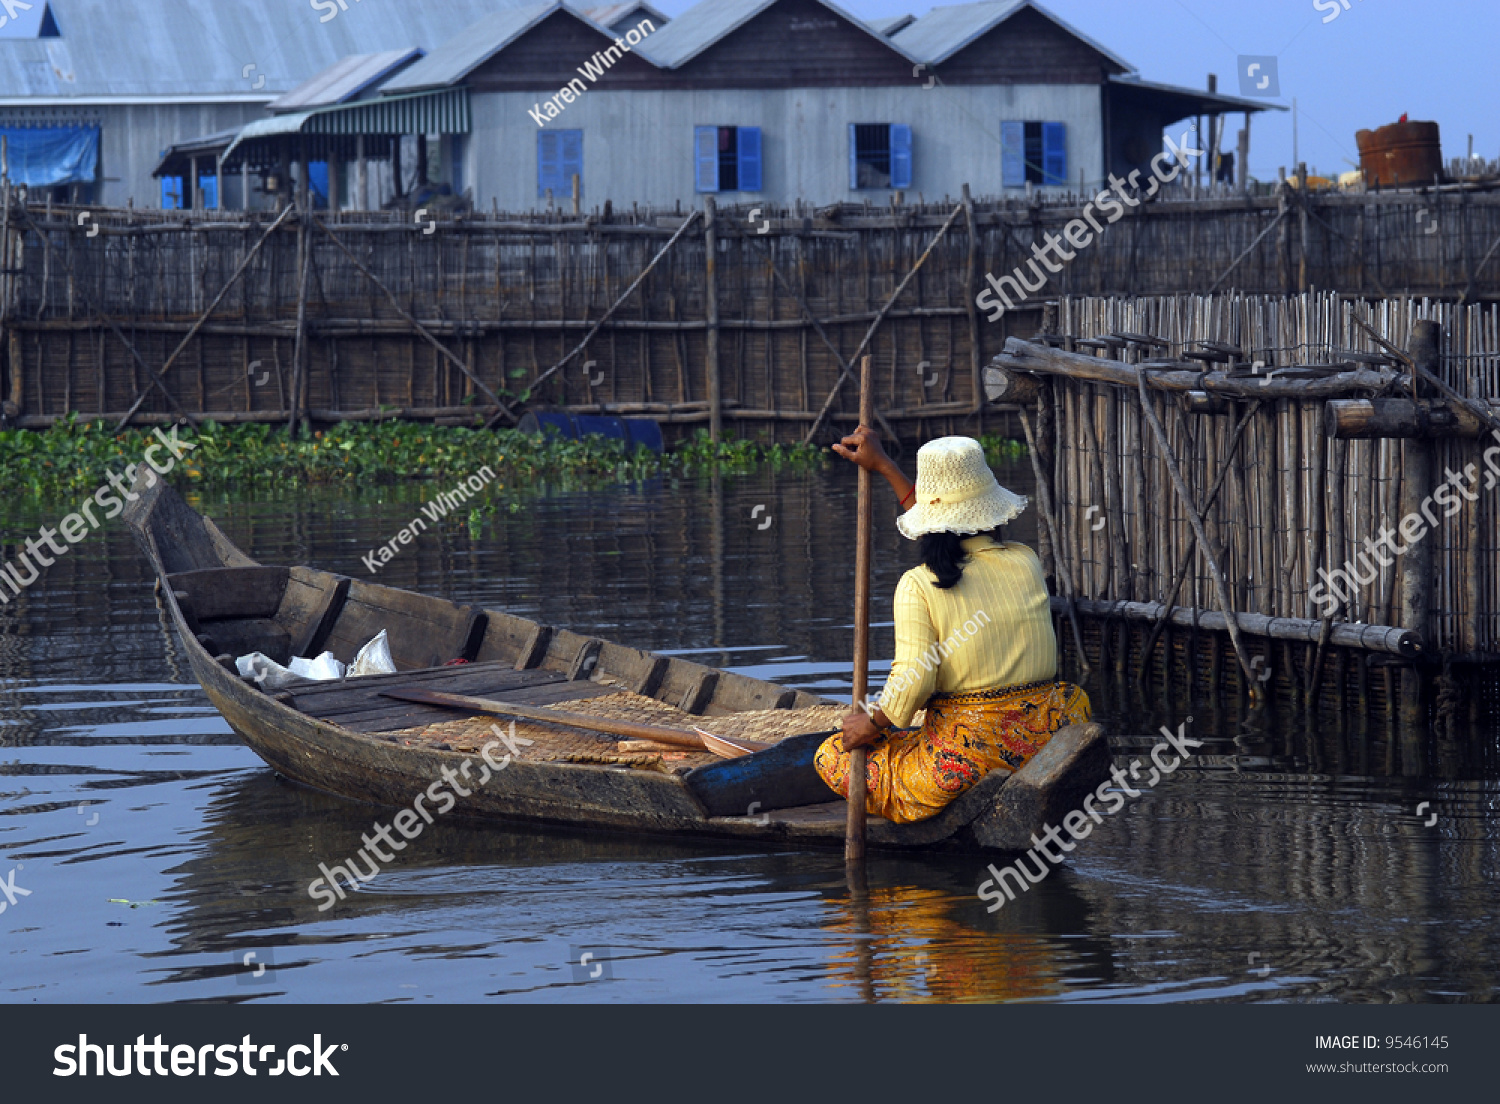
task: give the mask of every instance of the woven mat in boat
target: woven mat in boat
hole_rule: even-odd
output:
[[[718,735],[770,742],[799,734],[837,729],[849,707],[839,705],[743,712],[707,717],[690,713],[655,699],[625,691],[588,699],[560,702],[544,708],[570,713],[688,730],[696,724]],[[524,760],[622,765],[675,773],[718,760],[708,751],[620,751],[621,737],[557,727],[519,718],[515,719],[515,736],[533,742],[520,748]],[[445,746],[451,751],[475,753],[495,737],[491,726],[499,726],[508,736],[510,719],[486,715],[474,716],[381,734],[382,738],[409,745]]]

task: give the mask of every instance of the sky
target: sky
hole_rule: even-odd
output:
[[[1281,0],[1048,0],[1041,6],[1136,67],[1142,79],[1206,89],[1208,73],[1217,73],[1220,91],[1240,95],[1240,56],[1274,57],[1280,95],[1268,101],[1288,107],[1297,99],[1297,152],[1300,159],[1327,176],[1350,170],[1358,161],[1355,131],[1395,122],[1404,112],[1413,120],[1432,120],[1440,124],[1444,160],[1465,155],[1471,133],[1476,156],[1500,160],[1500,0],[1454,0],[1440,5],[1411,0],[1343,0],[1333,14],[1333,0]],[[1294,168],[1292,111],[1257,113],[1251,123],[1250,175],[1258,180],[1275,180],[1278,167]],[[862,19],[930,11],[907,0],[835,0],[843,9]],[[693,5],[690,0],[652,0],[666,15],[675,16]],[[1229,116],[1225,146],[1231,150],[1244,116]],[[1265,65],[1251,78],[1258,83],[1269,71]]]

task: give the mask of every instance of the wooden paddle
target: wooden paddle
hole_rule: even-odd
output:
[[[699,751],[710,750],[703,735],[685,730],[630,722],[449,693],[408,688],[382,691],[381,696],[410,702],[520,718],[629,738],[648,740],[669,746]],[[714,737],[722,744],[737,749],[739,754],[747,754],[773,747],[771,743],[735,738]]]
[[[853,703],[855,708],[861,708],[867,700],[869,630],[870,582],[873,530],[872,473],[861,466],[858,473],[857,522],[855,578],[855,633],[853,657]],[[866,807],[868,749],[862,746],[851,751],[848,788],[845,858],[847,863],[861,863],[865,856],[866,832]],[[875,420],[871,356],[865,355],[861,361],[860,406],[859,425],[870,427]]]

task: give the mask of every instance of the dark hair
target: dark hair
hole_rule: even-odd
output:
[[[958,583],[962,576],[963,564],[967,557],[961,546],[964,535],[947,532],[936,532],[922,535],[920,539],[920,554],[922,563],[931,570],[937,579],[936,586],[940,589],[950,589]],[[997,527],[981,535],[1000,541],[1004,527]]]

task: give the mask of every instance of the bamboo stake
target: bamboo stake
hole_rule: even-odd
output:
[[[299,259],[299,272],[297,302],[297,317],[294,344],[290,408],[287,429],[288,436],[295,438],[307,355],[306,336],[307,312],[307,297],[312,248],[312,244],[305,220],[299,220],[298,233]]]
[[[774,278],[780,283],[785,290],[795,298],[815,332],[832,354],[839,365],[842,373],[852,373],[853,369],[849,361],[845,360],[832,340],[823,325],[813,312],[804,295],[791,285],[775,263],[769,245],[761,243],[767,254]],[[883,414],[876,409],[873,415],[887,435],[885,439],[899,443],[899,436]],[[802,279],[805,285],[805,269]]]
[[[1163,616],[1153,627],[1142,655],[1142,672],[1143,676],[1155,645],[1174,605],[1181,586],[1191,565],[1197,545],[1196,535],[1188,544],[1180,561],[1171,586],[1163,600]],[[1252,405],[1241,418],[1232,433],[1223,458],[1223,464],[1205,500],[1203,509],[1205,516],[1213,509],[1220,491],[1231,470],[1230,462],[1236,452],[1244,431],[1261,404],[1257,402]]]
[[[861,356],[890,309],[898,299],[909,283],[956,220],[965,210],[961,203],[956,207],[934,236],[923,253],[893,292],[872,322],[858,348],[850,359],[855,360]],[[853,374],[845,366],[802,442],[809,443],[817,432],[837,397],[845,379]]]
[[[702,215],[702,211],[693,211],[677,230],[600,319],[596,322],[582,341],[570,352],[532,382],[530,389],[534,392],[538,386],[581,353],[603,325],[634,292],[692,224]],[[512,409],[496,399],[494,400],[511,419],[514,424],[515,418]],[[499,413],[487,421],[486,428],[492,427]]]
[[[403,307],[392,291],[366,266],[355,255],[328,227],[314,217],[311,222],[328,236],[351,263],[380,291],[385,295],[399,316],[441,355],[460,370],[492,404],[499,408],[497,412],[485,425],[489,429],[498,418],[505,416],[514,424],[517,420],[513,412],[480,380],[470,372],[467,365],[450,351]]]
[[[1042,515],[1055,556],[1057,573],[1063,585],[1068,604],[1067,608],[1076,650],[1083,673],[1088,674],[1092,670],[1084,646],[1076,610],[1077,599],[1070,564],[1065,554],[1049,488],[1038,458],[1037,443],[1027,412],[1023,409],[1019,414],[1036,480]]]
[[[1166,434],[1147,392],[1145,382],[1145,372],[1138,368],[1138,381],[1143,410],[1152,429],[1173,484],[1188,513],[1188,519],[1207,563],[1222,611],[1225,616],[1230,637],[1253,701],[1263,698],[1263,689],[1257,680],[1246,656],[1232,602],[1228,594],[1226,585],[1204,531],[1200,514],[1184,481]]]
[[[261,248],[295,208],[289,205],[272,223],[244,258],[210,305],[201,315],[158,372],[146,368],[149,381],[157,386],[177,405],[176,401],[160,382],[183,351],[214,312],[230,290],[238,281]],[[149,392],[149,387],[141,390],[125,415],[115,428],[117,433],[133,417]]]
[[[1208,290],[1208,294],[1212,294],[1234,270],[1260,243],[1281,221],[1285,214],[1284,210],[1279,213],[1243,252],[1239,254],[1229,266],[1214,282]]]

